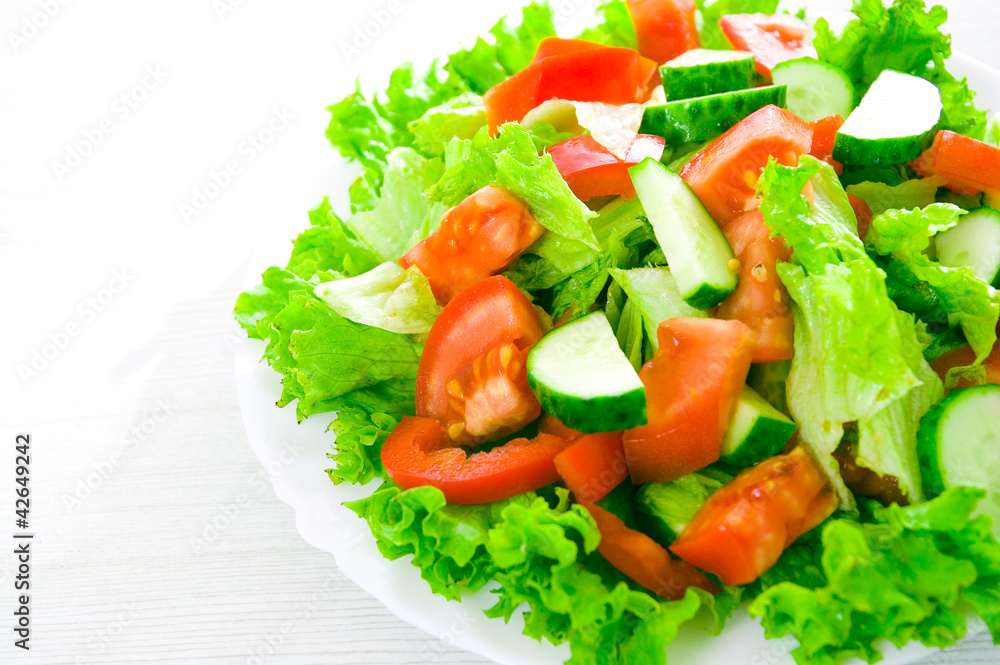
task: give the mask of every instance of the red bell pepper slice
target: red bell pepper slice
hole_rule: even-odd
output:
[[[636,50],[618,47],[577,50],[547,57],[537,61],[485,93],[484,99],[490,131],[495,134],[498,127],[503,123],[520,121],[530,111],[549,99],[557,98],[575,101],[615,104],[638,103],[646,101],[658,78],[657,63],[641,56]]]
[[[646,389],[648,424],[625,431],[623,443],[631,477],[634,483],[668,482],[718,461],[723,437],[731,422],[748,373],[755,346],[754,334],[743,322],[696,318],[673,318],[662,322],[658,329],[659,348],[652,360],[644,365],[639,375]]]
[[[659,161],[666,143],[662,137],[649,135],[637,135],[623,161],[610,152],[590,135],[583,135],[568,139],[552,146],[548,150],[557,168],[575,195],[584,202],[595,196],[618,195],[628,198],[635,196],[635,190],[628,169],[649,156]]]
[[[629,476],[622,441],[622,432],[613,432],[584,435],[576,439],[573,444],[555,457],[556,470],[580,501],[598,502]]]
[[[760,14],[731,14],[720,19],[720,26],[725,35],[735,49],[751,52],[755,58],[756,68],[759,74],[770,79],[772,68],[780,62],[805,57],[817,58],[817,51],[807,40],[811,28],[805,22],[793,16],[781,14],[774,15]]]
[[[700,46],[699,34],[695,20],[696,6],[694,0],[627,0],[627,5],[635,26],[639,52],[644,56],[662,64],[677,57],[687,51]]]
[[[403,418],[384,443],[381,454],[382,463],[390,477],[403,489],[431,485],[441,490],[450,504],[476,504],[501,500],[543,487],[560,479],[554,463],[555,456],[571,444],[568,440],[542,433],[533,440],[517,438],[488,452],[467,453],[450,439],[441,423],[432,418],[407,416]]]
[[[937,133],[931,146],[916,160],[910,164],[924,177],[939,175],[945,179],[944,187],[957,192],[971,194],[986,192],[994,196],[1000,196],[1000,149],[985,143],[948,130],[942,130]]]

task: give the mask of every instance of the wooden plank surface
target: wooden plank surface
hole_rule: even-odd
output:
[[[5,544],[0,565],[0,663],[59,665],[65,663],[484,663],[400,621],[338,572],[330,555],[307,546],[295,531],[291,509],[277,500],[246,440],[234,385],[231,347],[239,333],[229,314],[250,265],[287,252],[287,239],[306,222],[302,213],[324,194],[341,191],[350,174],[323,144],[324,104],[344,93],[357,72],[378,79],[396,62],[453,50],[457,34],[485,30],[502,10],[449,3],[456,9],[440,13],[434,0],[402,2],[403,13],[351,63],[340,47],[382,2],[329,3],[227,0],[231,12],[210,0],[152,4],[108,0],[63,4],[7,0],[0,7],[0,234],[0,329],[6,363],[0,382],[0,440],[9,443],[19,431],[32,435],[32,651],[25,653],[10,647],[14,562]],[[955,48],[1000,67],[994,36],[1000,26],[1000,6],[992,0],[950,1]],[[203,213],[185,220],[179,209],[229,161],[237,161],[242,170]],[[296,118],[252,160],[242,149],[246,137],[267,128],[282,104]],[[996,663],[1000,653],[981,640],[936,656],[934,663]],[[107,121],[113,129],[62,179],[53,166]],[[0,467],[0,497],[12,497],[13,457],[5,452]],[[25,35],[25,22],[42,25],[15,50],[10,34]],[[42,7],[59,5],[49,19],[36,19]],[[148,74],[159,65],[163,82]]]

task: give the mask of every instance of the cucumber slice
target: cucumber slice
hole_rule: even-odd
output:
[[[787,89],[787,109],[807,122],[811,122],[836,114],[847,119],[856,104],[856,93],[853,83],[844,71],[835,65],[807,57],[781,62],[772,68],[772,79],[775,85],[785,85]]]
[[[683,300],[695,309],[707,309],[718,304],[734,291],[738,283],[737,272],[738,266],[731,248],[721,230],[695,194],[683,179],[652,158],[648,158],[629,170],[636,190],[658,242],[663,251]]]
[[[753,390],[745,386],[740,397],[734,418],[723,440],[720,461],[738,468],[745,468],[780,453],[783,448],[797,428],[791,420],[772,406]]]
[[[663,65],[660,70],[665,93],[668,100],[681,100],[752,88],[756,79],[754,56],[748,52],[727,50],[692,49]]]
[[[668,145],[673,145],[703,141],[716,137],[736,124],[758,109],[771,104],[784,107],[786,98],[785,86],[768,86],[752,89],[705,96],[670,102],[665,105],[646,107],[639,133],[663,136]]]
[[[962,217],[956,226],[935,236],[937,259],[943,265],[949,267],[969,266],[976,277],[996,288],[1000,288],[1000,211],[988,206],[984,206],[974,209]]]
[[[833,154],[835,159],[846,164],[865,165],[892,165],[911,161],[919,156],[932,140],[943,109],[939,90],[933,83],[921,78],[885,69],[879,76],[856,108],[838,132]]]
[[[596,312],[549,332],[529,353],[527,365],[529,383],[537,395],[543,408],[567,426],[587,433],[616,431],[647,424],[645,389],[635,370],[620,348],[604,312]]]
[[[980,503],[978,511],[992,516],[994,534],[1000,536],[1000,454],[1000,385],[984,385],[976,387],[953,390],[924,416],[920,424],[917,449],[926,495],[933,497],[950,487],[969,486],[987,490],[988,496]]]
[[[635,497],[635,516],[641,530],[666,548],[675,539],[692,519],[698,510],[711,495],[734,477],[714,468],[707,468],[686,475],[676,480],[666,483],[651,483],[641,486]]]

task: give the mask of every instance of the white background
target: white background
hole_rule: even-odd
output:
[[[444,55],[483,33],[514,1],[412,0],[383,0],[176,0],[172,2],[0,0],[0,351],[0,646],[0,663],[258,662],[281,663],[482,663],[400,622],[338,572],[331,557],[299,539],[290,509],[275,498],[267,477],[247,445],[232,377],[232,346],[240,334],[229,313],[249,274],[287,255],[293,234],[306,224],[305,211],[329,194],[342,211],[352,174],[322,137],[328,118],[324,108],[349,92],[356,75],[375,88],[399,62]],[[13,570],[12,543],[14,436],[22,431],[32,435],[32,652],[12,648]],[[951,0],[954,48],[999,67],[1000,8],[994,0]],[[997,662],[1000,652],[971,649],[943,656],[942,662]],[[564,25],[585,22],[592,2],[569,0]],[[194,204],[197,191],[212,197],[204,211],[185,220],[181,206]],[[366,42],[355,40],[374,15],[388,23]],[[239,171],[228,179],[217,174],[232,162]],[[844,7],[846,1],[810,5]]]

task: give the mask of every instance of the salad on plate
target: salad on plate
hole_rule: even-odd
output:
[[[598,25],[573,38],[556,35],[551,7],[536,3],[497,23],[486,38],[421,70],[407,64],[392,73],[386,91],[370,96],[359,88],[330,109],[329,141],[362,171],[350,188],[350,215],[323,200],[295,241],[287,266],[266,269],[261,285],[240,295],[234,314],[249,336],[266,342],[264,358],[282,377],[280,407],[294,404],[298,419],[333,412],[330,482],[365,485],[370,496],[351,503],[388,559],[410,558],[432,591],[452,600],[487,587],[496,597],[486,616],[505,621],[522,609],[526,635],[571,647],[570,663],[664,663],[681,626],[697,619],[717,635],[735,611],[759,618],[768,637],[792,636],[798,663],[837,663],[851,655],[875,663],[882,641],[946,646],[966,636],[968,618],[976,614],[1000,643],[1000,260],[1000,122],[974,105],[974,91],[947,70],[951,39],[941,31],[947,12],[918,0],[854,0],[854,18],[838,35],[825,20],[780,11],[775,0],[608,0],[598,9]]]

